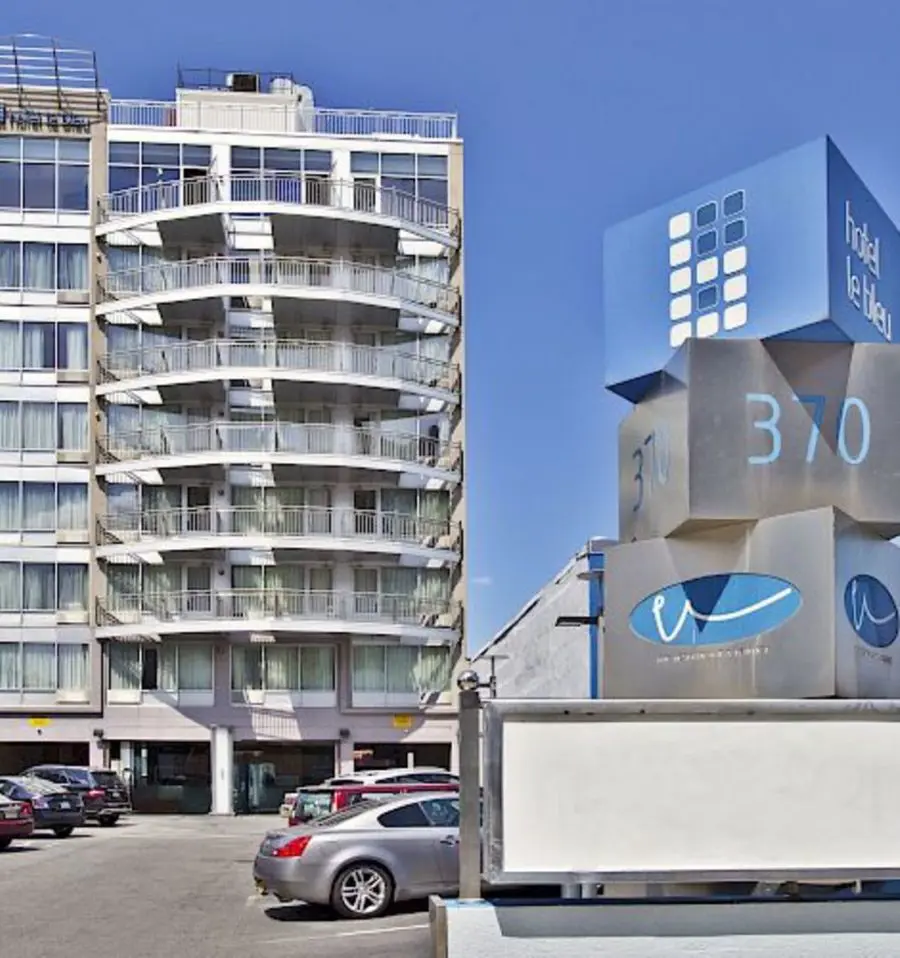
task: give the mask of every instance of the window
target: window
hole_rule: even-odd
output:
[[[21,643],[2,642],[0,646],[0,692],[54,692],[59,691],[88,693],[90,687],[90,650],[87,644]]]
[[[354,693],[375,693],[385,696],[398,696],[414,697],[431,692],[442,692],[448,685],[452,665],[451,650],[445,646],[425,647],[358,644],[353,647],[352,660],[352,689]]]
[[[426,799],[421,802],[421,807],[430,824],[434,827],[447,828],[459,828],[459,800],[455,798],[439,798],[437,799]]]
[[[83,139],[0,136],[0,209],[34,211],[86,212],[89,208],[89,140]]]
[[[351,157],[351,170],[355,185],[354,194],[357,208],[367,210],[374,207],[376,187],[381,186],[382,212],[392,212],[390,204],[395,204],[397,213],[403,216],[411,197],[421,201],[421,207],[415,212],[414,219],[442,226],[447,226],[446,208],[448,203],[447,157],[439,155],[352,152]]]
[[[387,811],[377,818],[379,822],[384,828],[408,828],[429,827],[430,823],[419,803],[412,803]]]
[[[86,613],[88,606],[88,567],[82,564],[72,564],[0,562],[0,613],[38,612],[49,613],[60,611]]]
[[[87,291],[89,287],[88,276],[88,246],[84,244],[17,242],[0,242],[0,290],[21,290],[39,292],[74,291]]]
[[[114,642],[109,644],[109,689],[119,691],[139,691],[192,692],[213,690],[213,647],[205,644],[183,645],[163,643],[158,646],[118,643]]]
[[[294,692],[333,692],[335,688],[335,649],[331,646],[285,646],[277,645],[255,646],[236,646],[232,647],[231,686],[233,693],[242,693],[246,691]]]
[[[136,213],[169,207],[181,201],[178,187],[167,187],[166,184],[180,183],[184,202],[200,202],[208,200],[208,189],[205,178],[211,166],[211,146],[205,145],[156,143],[137,143],[109,142],[108,186],[110,194],[119,194],[131,190],[136,192],[113,198],[112,207],[118,212]],[[152,186],[158,184],[160,189],[136,190],[141,186]]]
[[[326,205],[331,203],[330,176],[332,169],[332,156],[330,151],[305,149],[238,147],[231,147],[232,199],[240,201],[254,201],[259,200]]]
[[[88,450],[88,415],[86,403],[56,403],[1,401],[0,406],[0,451],[48,452],[61,451],[81,452]]]
[[[79,483],[46,483],[7,481],[0,481],[0,532],[48,532],[57,530],[76,531],[87,531],[89,527],[88,518],[88,485]]]

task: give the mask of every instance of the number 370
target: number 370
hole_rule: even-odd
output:
[[[848,396],[840,402],[837,420],[837,452],[845,463],[856,466],[865,461],[869,452],[871,439],[871,417],[865,402],[858,397]],[[774,462],[780,458],[782,450],[782,432],[779,425],[782,413],[782,406],[775,397],[766,393],[747,393],[746,398],[747,405],[767,406],[769,414],[766,418],[754,420],[753,427],[767,434],[770,440],[770,450],[766,455],[748,455],[748,464],[763,465]],[[794,401],[809,409],[811,421],[805,459],[808,464],[814,461],[828,400],[823,394],[794,395]],[[859,427],[857,448],[853,451],[848,448],[847,432],[851,417],[858,419]]]

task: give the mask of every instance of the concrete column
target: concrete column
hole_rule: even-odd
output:
[[[89,765],[94,768],[105,768],[109,765],[107,759],[108,753],[108,747],[101,743],[92,735],[89,744]]]
[[[233,797],[233,738],[231,729],[223,726],[213,726],[211,730],[211,752],[212,792],[211,814],[229,816],[234,814]]]
[[[354,748],[354,744],[352,740],[339,740],[336,745],[336,756],[335,765],[336,775],[342,776],[354,774],[354,759],[353,754]]]

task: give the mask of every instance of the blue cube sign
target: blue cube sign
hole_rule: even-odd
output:
[[[777,338],[818,341],[893,342],[892,315],[900,306],[900,233],[831,141],[823,137],[611,228],[604,239],[604,273],[607,388],[636,403],[654,388],[677,348],[691,337]]]

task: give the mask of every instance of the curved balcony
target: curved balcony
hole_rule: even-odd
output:
[[[200,507],[156,511],[124,512],[105,515],[97,519],[98,555],[102,558],[149,553],[178,553],[240,549],[282,552],[295,551],[318,555],[340,552],[383,556],[393,554],[424,564],[457,561],[458,526],[448,520],[406,515],[377,513],[349,508],[283,507],[276,510],[240,506],[220,508]]]
[[[365,634],[408,637],[455,637],[455,608],[450,601],[411,596],[331,591],[311,592],[288,590],[232,589],[213,592],[184,591],[149,594],[119,594],[97,600],[97,637],[233,632],[276,632],[329,634]]]
[[[102,301],[97,307],[98,315],[147,308],[158,309],[163,320],[224,322],[226,297],[255,297],[272,299],[275,324],[308,315],[312,303],[318,306],[317,319],[353,318],[357,322],[371,321],[381,325],[399,325],[400,314],[411,314],[419,318],[426,333],[458,325],[459,292],[454,288],[398,270],[342,259],[337,260],[253,255],[156,262],[143,267],[107,273],[98,280]]]
[[[98,203],[98,235],[147,227],[158,228],[163,245],[180,245],[203,242],[225,243],[227,227],[223,213],[256,214],[270,217],[275,250],[287,252],[311,246],[340,247],[396,252],[401,231],[453,248],[459,245],[460,219],[456,210],[427,199],[361,181],[339,180],[315,174],[268,172],[258,173],[233,173],[226,177],[214,175],[195,179],[152,183],[100,196]]]
[[[115,432],[99,436],[97,474],[178,470],[187,478],[193,468],[208,476],[212,467],[267,465],[284,474],[284,480],[297,481],[300,473],[306,481],[327,481],[336,468],[353,480],[373,479],[376,474],[400,479],[407,488],[439,488],[459,481],[460,455],[459,445],[420,435],[330,424],[308,424],[274,420],[265,422],[215,422],[147,428],[132,432]]]
[[[427,407],[436,412],[457,401],[460,385],[458,366],[448,362],[391,351],[384,348],[345,343],[286,339],[268,342],[213,339],[199,342],[174,342],[145,348],[112,352],[98,362],[98,395],[111,394],[124,390],[158,389],[166,402],[197,400],[200,392],[208,394],[209,401],[224,401],[224,388],[229,380],[272,379],[276,401],[334,401],[338,389],[342,389],[342,401],[363,402],[412,408]]]

